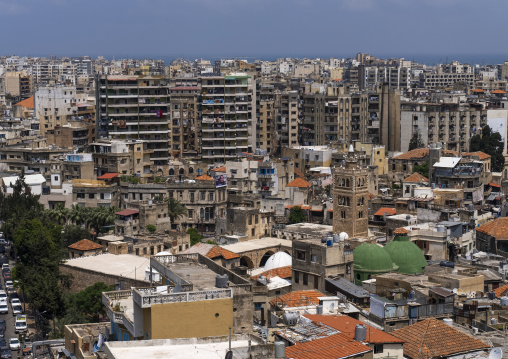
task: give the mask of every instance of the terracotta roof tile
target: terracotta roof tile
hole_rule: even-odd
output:
[[[499,89],[497,90],[492,91],[493,94],[506,94],[506,92],[502,90]]]
[[[418,148],[420,149],[415,149],[402,154],[395,157],[393,157],[393,159],[400,160],[423,159],[429,155],[429,149],[427,148]]]
[[[292,266],[285,266],[283,267],[275,268],[261,273],[258,275],[252,277],[252,279],[256,280],[262,275],[269,279],[277,276],[284,279],[287,278],[291,278],[292,276]]]
[[[490,348],[487,344],[481,341],[461,332],[454,328],[436,319],[428,319],[392,332],[390,334],[405,341],[403,346],[404,350],[404,356],[412,359],[421,358],[429,358],[446,357],[461,353],[465,353]]]
[[[296,359],[314,359],[318,358],[323,359],[330,359],[345,358],[372,351],[372,349],[360,342],[354,341],[339,333],[324,338],[297,344],[286,348],[286,357]]]
[[[479,232],[484,233],[493,237],[497,240],[508,240],[508,217],[499,217],[499,218],[492,220],[485,224],[477,228],[476,231]]]
[[[27,108],[34,109],[34,96],[32,96],[20,102],[15,104],[14,106],[19,106]]]
[[[224,259],[228,260],[241,257],[239,255],[221,247],[216,245],[206,254],[207,257],[211,259],[219,257],[221,257],[221,255]]]
[[[427,178],[420,174],[415,172],[416,173],[414,173],[403,180],[403,182],[420,183],[428,182],[429,181],[428,178]]]
[[[293,291],[285,294],[276,298],[269,303],[272,305],[277,306],[282,308],[285,307],[294,307],[310,305],[318,305],[319,303],[318,297],[324,296],[322,293],[316,290],[308,290],[306,291]]]
[[[100,180],[105,179],[111,179],[116,177],[120,174],[118,173],[107,173],[99,177],[96,178]]]
[[[490,158],[491,158],[491,156],[481,151],[476,151],[478,152],[465,152],[461,154],[465,157],[478,157],[480,161],[481,160],[484,160]]]
[[[117,215],[123,216],[127,216],[139,213],[139,210],[129,209],[125,209],[121,211],[114,213]]]
[[[376,195],[369,192],[369,194],[368,192],[369,200],[373,199],[377,197]]]
[[[384,214],[389,215],[395,215],[396,213],[396,209],[392,208],[381,207],[374,215],[375,216],[383,216]]]
[[[367,326],[367,342],[379,344],[384,343],[401,343],[405,342],[401,339],[365,324],[365,323],[346,315],[314,315],[304,314],[305,317],[317,323],[321,323],[337,330],[352,340],[354,339],[355,331],[355,326],[359,324]]]
[[[305,179],[305,175],[302,171],[297,168],[294,168],[294,174],[299,177],[303,179]]]
[[[201,176],[194,178],[197,180],[213,180],[213,178],[207,175],[201,175]]]
[[[287,185],[286,187],[291,187],[306,188],[311,187],[311,184],[305,180],[301,178],[296,178],[288,184]]]
[[[408,230],[402,227],[395,229],[394,234],[399,234],[404,235],[409,233]]]
[[[222,167],[219,167],[211,169],[211,171],[216,172],[225,172],[223,173],[227,172],[227,170],[225,166],[220,166]]]
[[[507,295],[508,293],[508,284],[505,284],[505,285],[498,288],[494,290],[496,298],[500,298]]]
[[[86,239],[82,239],[82,240],[68,246],[68,248],[83,251],[87,251],[92,250],[99,249],[103,248],[103,246],[90,240]]]

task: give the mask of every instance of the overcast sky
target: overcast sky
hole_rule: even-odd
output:
[[[506,15],[508,11],[508,1],[504,0],[231,0],[80,0],[0,0],[0,23],[3,30],[0,39],[0,55],[46,56],[51,54],[72,56],[87,55],[122,56],[129,55],[142,57],[165,56],[206,57],[217,56],[307,56],[312,57],[353,56],[358,52],[366,52],[376,56],[404,56],[408,58],[415,54],[440,55],[444,58],[458,54],[479,55],[508,54],[506,35]]]

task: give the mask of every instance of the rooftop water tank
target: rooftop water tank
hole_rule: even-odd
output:
[[[501,306],[508,306],[508,297],[505,296],[500,298],[500,302]]]
[[[366,326],[358,324],[355,327],[355,333],[354,340],[362,342],[366,340],[366,336],[367,332]]]
[[[275,358],[285,358],[285,343],[281,341],[276,341],[274,342],[275,350]]]
[[[297,324],[299,318],[299,314],[298,313],[288,312],[290,313],[285,313],[283,316],[283,322],[284,324],[292,326]]]
[[[216,276],[216,282],[215,286],[218,288],[227,288],[228,286],[228,275],[226,274],[222,275],[218,274]]]
[[[453,326],[453,320],[450,318],[444,318],[443,320],[443,324],[444,323],[450,326]]]
[[[331,239],[327,239],[327,240],[326,244],[327,242],[327,247],[329,247],[333,246],[333,238]]]

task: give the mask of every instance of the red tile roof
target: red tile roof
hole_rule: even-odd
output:
[[[305,174],[300,170],[298,168],[294,168],[294,174],[299,177],[304,179],[305,178]]]
[[[432,358],[445,357],[489,348],[489,345],[481,341],[461,332],[454,328],[436,319],[427,319],[412,325],[391,332],[390,334],[405,341],[403,346],[404,350],[404,356],[414,359],[419,358]]]
[[[478,89],[474,89],[473,92],[482,93],[485,91],[482,89],[476,88]]]
[[[418,148],[420,149],[415,149],[402,154],[392,158],[392,159],[401,160],[422,159],[428,156],[429,154],[429,149],[427,148]]]
[[[373,199],[377,197],[376,195],[369,192],[369,194],[368,192],[369,200]]]
[[[139,213],[139,210],[128,209],[124,209],[124,210],[114,213],[117,215],[124,216],[128,216],[134,214]]]
[[[282,267],[276,268],[260,273],[259,275],[257,275],[251,278],[257,280],[261,275],[266,277],[268,279],[272,278],[277,276],[284,279],[285,278],[291,278],[292,276],[292,266],[286,266]]]
[[[96,178],[101,180],[104,179],[111,179],[116,177],[120,174],[118,173],[107,173],[99,177]]]
[[[316,290],[307,290],[305,291],[293,291],[285,294],[276,298],[269,303],[272,305],[277,306],[281,308],[286,307],[294,307],[312,305],[318,305],[319,303],[318,297],[324,296],[322,293]]]
[[[15,104],[14,106],[19,106],[27,108],[34,109],[34,96],[32,96],[20,102]]]
[[[286,187],[291,187],[306,188],[311,187],[311,184],[305,180],[301,178],[296,178],[288,184],[287,185]]]
[[[400,228],[395,229],[394,234],[399,234],[404,235],[409,233],[408,230],[402,227],[398,227]]]
[[[68,248],[83,251],[87,251],[92,250],[99,249],[103,248],[103,246],[90,240],[86,239],[83,239],[73,244],[69,245]]]
[[[465,157],[478,157],[480,161],[481,160],[484,160],[490,158],[491,158],[491,156],[481,151],[478,151],[474,152],[465,152],[461,154]]]
[[[238,258],[240,257],[239,255],[221,247],[216,245],[206,254],[206,258],[207,257],[211,259],[219,257],[222,257],[227,260]]]
[[[506,284],[494,290],[496,298],[500,298],[507,295],[508,293],[508,284]]]
[[[427,182],[429,181],[428,178],[427,178],[420,174],[415,172],[416,173],[414,173],[403,180],[403,182],[420,183]]]
[[[499,89],[497,90],[492,91],[493,94],[506,94],[506,92],[502,90]]]
[[[389,215],[395,215],[396,213],[396,209],[392,208],[381,207],[374,215],[375,216],[383,216],[384,214]]]
[[[344,335],[353,340],[354,340],[355,330],[355,326],[359,324],[367,326],[367,337],[366,342],[378,344],[385,343],[398,343],[402,344],[404,341],[400,339],[382,331],[365,324],[365,323],[346,315],[316,315],[304,314],[305,317],[317,323],[320,323],[326,325],[339,331]]]
[[[197,180],[213,180],[213,178],[207,175],[201,175],[201,176],[194,178]]]
[[[496,187],[499,188],[502,187],[498,184],[496,184],[492,182],[491,182],[488,184],[492,187]]]
[[[499,217],[499,218],[492,220],[481,226],[476,229],[477,233],[478,232],[484,233],[493,237],[497,240],[508,240],[508,217]]]
[[[223,173],[227,172],[227,170],[225,166],[220,166],[222,167],[219,167],[211,169],[211,171],[216,172],[225,172]]]
[[[323,359],[330,359],[345,358],[372,351],[372,349],[360,342],[350,340],[350,339],[339,333],[324,338],[297,344],[286,348],[286,357],[296,359],[314,359],[318,358]]]

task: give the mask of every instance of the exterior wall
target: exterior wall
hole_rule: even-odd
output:
[[[382,344],[383,348],[382,352],[375,354],[373,354],[373,358],[376,359],[380,359],[388,357],[396,359],[402,359],[404,358],[403,351],[403,344],[384,343],[386,344]],[[373,349],[374,349],[374,345],[369,343],[369,347]],[[367,335],[367,340],[368,338],[368,333]]]
[[[451,289],[456,288],[461,288],[465,292],[483,292],[484,288],[484,279],[483,275],[479,275],[471,277],[459,277],[449,274],[441,274],[429,274],[428,280],[436,283],[440,283],[443,287]]]
[[[44,87],[38,89],[35,95],[34,101],[35,103],[35,115],[40,121],[40,130],[42,135],[45,135],[46,131],[53,129],[57,126],[65,125],[70,118],[77,112],[78,95],[75,87]]]
[[[65,347],[70,353],[74,353],[77,359],[90,359],[97,358],[93,352],[93,347],[99,336],[100,333],[105,334],[106,330],[111,328],[109,323],[92,323],[90,324],[86,324],[66,325],[64,329]]]
[[[201,337],[227,335],[229,332],[229,327],[233,325],[233,298],[191,302],[156,304],[149,308],[143,309],[143,318],[150,318],[143,325],[144,332],[148,334],[148,339],[160,339],[183,338]]]

